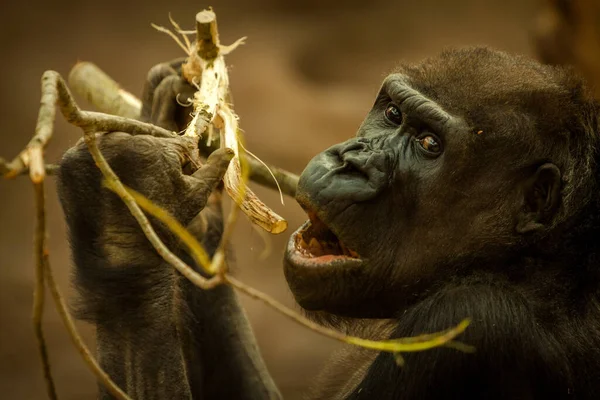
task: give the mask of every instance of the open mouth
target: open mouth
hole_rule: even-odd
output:
[[[307,310],[323,310],[338,302],[338,296],[342,287],[338,284],[341,278],[347,279],[351,282],[358,281],[362,282],[365,275],[365,260],[361,258],[357,252],[350,248],[335,234],[331,228],[318,217],[316,213],[306,207],[302,207],[307,211],[309,219],[293,233],[288,242],[284,257],[284,273],[290,289],[298,303]]]
[[[359,261],[360,257],[358,253],[345,245],[317,216],[313,211],[308,212],[309,221],[297,231],[293,239],[295,249],[302,258],[313,259],[312,262],[325,263],[340,260],[350,260],[355,259]]]

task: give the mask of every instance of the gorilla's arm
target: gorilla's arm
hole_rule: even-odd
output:
[[[458,339],[477,348],[475,353],[465,353],[447,347],[403,355],[407,364],[400,368],[390,353],[380,353],[348,399],[412,400],[457,399],[553,399],[570,398],[563,382],[568,381],[571,372],[565,369],[568,364],[561,344],[543,327],[544,323],[536,319],[524,295],[499,284],[448,287],[428,300],[408,310],[398,321],[397,328],[391,337],[407,337],[441,330],[455,325],[466,315],[472,316],[471,326]]]
[[[232,289],[222,286],[206,292],[195,287],[161,259],[146,239],[136,222],[118,197],[102,186],[100,173],[84,145],[81,141],[64,155],[58,176],[60,199],[66,216],[75,267],[75,283],[80,293],[79,313],[81,317],[96,325],[99,362],[114,381],[134,399],[197,399],[208,398],[251,399],[278,398],[279,394],[263,363],[247,320]],[[210,193],[221,180],[230,159],[229,153],[218,151],[192,176],[183,174],[182,165],[191,157],[189,140],[184,138],[164,139],[116,132],[97,136],[100,149],[124,184],[138,191],[170,212],[197,236],[212,256],[222,233],[221,192]],[[151,70],[144,98],[145,119],[174,130],[179,110],[174,106],[176,93],[183,83],[170,77],[157,79],[156,73],[172,67],[162,67]],[[189,264],[193,265],[172,234],[154,220],[153,225],[164,242]],[[99,398],[113,398],[103,387]]]

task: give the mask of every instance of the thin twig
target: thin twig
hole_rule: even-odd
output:
[[[345,342],[347,336],[341,332],[325,327],[314,322],[280,303],[269,295],[251,287],[233,277],[229,274],[224,275],[224,281],[231,285],[238,290],[253,298],[261,301],[267,304],[282,314],[318,333],[336,340]]]
[[[192,45],[188,37],[186,36],[185,31],[182,30],[180,26],[172,17],[171,13],[169,13],[168,16],[170,21],[177,33],[179,33],[184,41],[185,46],[183,47],[188,49],[188,51],[192,49]]]
[[[168,29],[158,25],[151,23],[151,26],[158,31],[166,34],[170,36],[185,53],[189,55],[190,49],[191,48],[187,48],[175,34]]]
[[[35,285],[33,299],[33,326],[38,346],[38,350],[41,358],[46,388],[49,399],[56,400],[57,396],[54,382],[52,376],[50,363],[46,344],[44,336],[42,322],[45,303],[44,268],[44,257],[47,253],[46,242],[46,215],[45,204],[44,179],[39,182],[34,184],[36,215],[36,223],[34,241],[35,273]]]
[[[45,175],[50,176],[52,176],[56,174],[59,168],[59,165],[55,164],[45,164],[44,168],[45,170]],[[29,168],[26,168],[20,172],[18,176],[28,176],[29,174]],[[9,170],[8,169],[4,170],[2,168],[2,161],[3,161],[0,157],[0,176],[3,175],[3,171],[4,171],[8,172]]]
[[[66,304],[54,278],[47,254],[44,255],[44,269],[46,280],[55,303],[56,308],[75,346],[82,357],[97,378],[106,388],[113,395],[119,399],[124,400],[133,400],[122,390],[116,384],[100,366],[90,351],[81,337],[67,308]]]
[[[9,163],[4,162],[5,164],[2,169],[8,177],[15,176],[21,173],[25,168],[30,167],[30,176],[33,183],[39,183],[44,179],[45,173],[43,166],[38,159],[40,154],[52,135],[52,131],[56,113],[56,105],[55,84],[52,78],[44,74],[41,80],[42,89],[41,104],[38,115],[38,118],[34,135],[19,155]],[[34,163],[30,162],[34,158]]]
[[[414,337],[377,341],[364,339],[350,336],[335,330],[325,327],[314,322],[280,303],[269,295],[247,285],[226,273],[223,278],[225,282],[251,297],[267,304],[284,315],[312,330],[325,336],[345,343],[375,350],[392,352],[396,353],[421,351],[430,349],[441,346],[451,341],[465,330],[470,322],[467,318],[455,327],[446,331],[425,335],[421,337]],[[458,348],[465,351],[474,351],[473,347],[461,343]]]
[[[213,276],[210,266],[211,261],[205,250],[188,230],[175,218],[163,209],[152,202],[141,194],[123,185],[125,190],[144,211],[160,220],[169,228],[169,230],[176,234],[182,242],[188,249],[191,254],[194,261],[208,273]],[[106,181],[104,185],[117,194],[118,189],[113,182]]]

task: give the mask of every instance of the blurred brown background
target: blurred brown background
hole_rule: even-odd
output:
[[[422,0],[418,1],[256,0],[216,0],[211,3],[218,15],[222,42],[227,44],[246,34],[248,43],[228,57],[236,110],[247,135],[247,146],[264,160],[298,173],[312,156],[329,145],[353,135],[372,102],[382,78],[400,61],[416,61],[449,46],[485,44],[512,52],[532,54],[531,29],[537,5],[535,0]],[[41,1],[1,2],[0,40],[2,55],[0,87],[0,157],[13,158],[33,133],[40,97],[39,82],[43,70],[54,69],[65,76],[77,60],[92,60],[136,95],[140,93],[147,70],[154,64],[183,55],[179,48],[166,36],[151,29],[150,22],[168,26],[168,12],[186,28],[193,28],[194,13],[211,4],[202,2],[148,1]],[[30,320],[33,282],[32,238],[33,214],[33,189],[26,178],[0,182],[0,399],[45,399],[44,385]],[[286,399],[297,399],[337,345],[293,323],[262,304],[243,298],[267,363]],[[294,305],[282,275],[280,261],[289,232],[268,239],[269,257],[260,259],[265,246],[262,236],[244,220],[239,220],[234,241],[237,273],[244,281],[271,294],[290,306]],[[53,370],[61,400],[95,398],[95,381],[72,346],[49,300],[44,321]],[[73,296],[68,277],[71,267],[64,223],[51,178],[47,187],[51,259],[64,292]],[[46,160],[55,161],[81,134],[58,116],[55,136],[48,150]],[[275,193],[258,188],[258,194],[289,220],[291,230],[305,219],[301,211],[290,198],[281,206]],[[93,348],[93,331],[86,324],[79,325]],[[91,107],[80,99],[83,108]]]

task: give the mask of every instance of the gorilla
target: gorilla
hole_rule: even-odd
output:
[[[362,325],[376,338],[408,337],[444,330],[469,317],[472,323],[459,340],[476,348],[473,354],[446,347],[405,355],[405,366],[398,366],[393,355],[354,348],[330,363],[310,392],[313,399],[596,399],[600,391],[600,282],[599,108],[582,79],[568,68],[542,65],[531,60],[482,47],[446,51],[415,65],[402,65],[385,79],[373,105],[355,136],[313,157],[300,177],[296,199],[309,216],[307,222],[291,235],[284,257],[284,275],[297,302],[309,315],[331,324]],[[281,397],[263,362],[247,320],[232,289],[224,285],[205,292],[193,286],[160,258],[119,199],[102,185],[101,176],[85,146],[81,142],[64,154],[59,171],[59,196],[66,216],[75,267],[74,284],[79,292],[78,315],[97,327],[99,363],[133,399],[268,399]],[[124,183],[170,211],[213,253],[223,230],[220,182],[230,156],[217,150],[199,170],[191,174],[185,161],[198,149],[184,137],[162,138],[111,132],[98,134],[100,148]],[[177,104],[177,96],[194,91],[179,78],[177,63],[160,65],[151,70],[145,90],[142,119],[173,130],[185,126],[186,113]],[[161,238],[187,262],[193,263],[180,244],[160,223],[153,222]],[[113,397],[101,386],[100,399]]]

